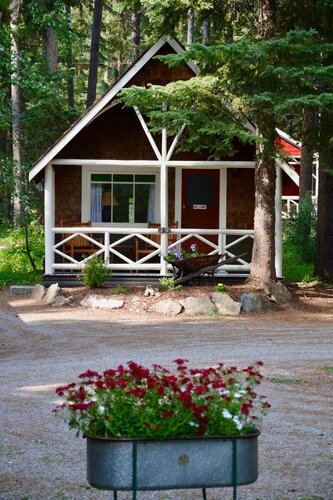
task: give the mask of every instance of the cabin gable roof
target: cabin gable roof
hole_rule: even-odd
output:
[[[51,162],[60,151],[85,127],[94,120],[95,117],[104,110],[121,89],[130,84],[140,84],[140,75],[141,71],[144,67],[164,46],[168,45],[175,53],[181,53],[185,50],[175,39],[170,39],[160,38],[155,44],[138,58],[113,84],[102,96],[95,101],[91,107],[86,110],[86,111],[44,154],[36,163],[29,173],[29,180],[31,180],[41,172],[49,162]],[[198,69],[192,61],[187,61],[187,65],[194,75],[198,73]]]

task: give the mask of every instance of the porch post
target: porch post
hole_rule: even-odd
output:
[[[53,255],[54,235],[52,232],[52,228],[54,225],[54,174],[52,165],[49,163],[45,169],[44,194],[44,214],[45,236],[45,274],[49,275],[53,274]]]
[[[160,207],[161,223],[161,227],[168,227],[168,182],[167,155],[167,132],[165,127],[163,127],[162,132],[162,156],[161,163],[160,186]],[[168,244],[168,233],[161,233],[161,263],[160,274],[164,276],[167,272],[167,264],[162,256],[167,254]]]
[[[275,204],[275,266],[276,274],[277,278],[283,278],[282,269],[282,182],[281,169],[280,165],[276,162],[276,181]]]

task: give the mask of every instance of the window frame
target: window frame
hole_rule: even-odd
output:
[[[92,227],[127,227],[131,228],[136,227],[148,227],[148,220],[146,223],[112,222],[92,222],[91,219],[91,174],[120,175],[155,175],[155,202],[154,211],[156,220],[150,222],[159,222],[160,218],[160,171],[158,168],[148,167],[141,167],[113,166],[101,165],[95,166],[91,165],[89,166],[82,166],[82,184],[81,207],[81,217],[82,221],[91,221]],[[135,186],[135,181],[131,184]]]

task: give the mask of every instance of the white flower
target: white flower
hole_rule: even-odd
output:
[[[235,394],[234,392],[234,397],[237,399],[241,398],[242,396],[243,395],[238,392],[236,392]]]
[[[98,408],[97,412],[100,414],[103,414],[105,411],[105,407],[102,405],[101,404]]]
[[[238,430],[241,430],[243,427],[242,423],[240,422],[239,417],[235,416],[233,418],[234,423],[235,423]]]
[[[225,389],[219,388],[218,391],[221,395],[229,395],[230,393],[230,391]]]
[[[95,396],[94,395],[91,399],[92,402],[97,402],[97,397]]]
[[[227,409],[223,409],[222,414],[224,418],[229,419],[233,418],[231,414]]]
[[[198,424],[194,422],[189,422],[189,425],[193,427],[199,427],[199,424]]]

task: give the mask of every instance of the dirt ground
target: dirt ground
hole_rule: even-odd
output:
[[[72,307],[53,307],[24,298],[11,298],[7,290],[0,292],[0,499],[73,499],[77,500],[111,498],[111,492],[94,491],[85,480],[85,441],[77,438],[52,411],[57,402],[54,391],[57,386],[71,381],[88,368],[101,371],[132,359],[146,365],[158,363],[171,367],[174,359],[181,357],[189,359],[192,366],[208,366],[221,362],[242,366],[259,359],[263,360],[265,380],[261,390],[272,404],[272,410],[265,419],[259,444],[260,473],[256,483],[238,488],[239,499],[253,500],[258,499],[333,499],[333,421],[332,417],[333,355],[333,290],[329,288],[293,289],[293,302],[268,313],[242,314],[237,317],[160,317],[148,311],[157,297],[143,297],[143,289],[133,289],[124,296],[125,308],[117,311],[96,311],[77,307],[79,298],[87,292],[79,288],[65,291],[75,297]],[[194,500],[202,498],[200,490],[138,492],[138,500]],[[208,500],[232,499],[231,489],[207,489]],[[210,293],[207,287],[191,287],[191,295]],[[229,290],[236,299],[245,288],[239,285]],[[177,292],[168,292],[164,297],[189,293],[184,289]],[[119,500],[131,499],[130,493],[120,492]],[[111,290],[103,290],[103,294],[111,294]]]

